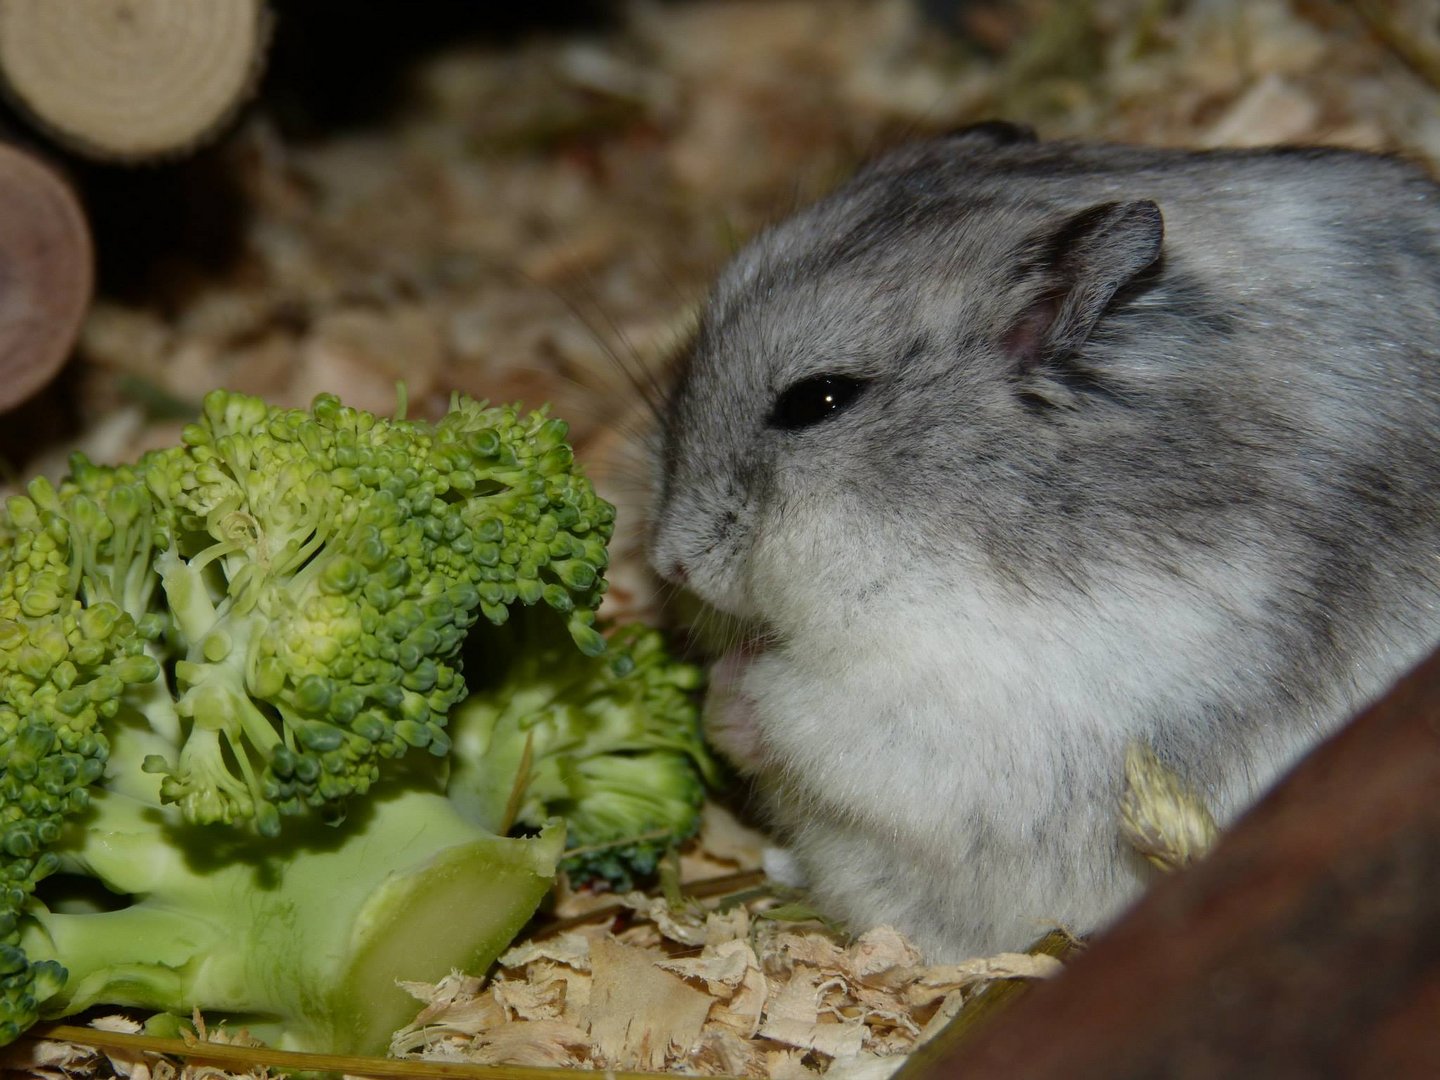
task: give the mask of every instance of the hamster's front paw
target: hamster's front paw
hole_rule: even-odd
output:
[[[743,644],[731,650],[712,666],[702,720],[705,735],[709,743],[744,775],[751,775],[759,771],[768,757],[759,722],[756,702],[742,688],[743,679],[761,650],[756,646]]]

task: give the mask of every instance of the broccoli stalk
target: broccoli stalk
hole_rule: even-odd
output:
[[[366,802],[337,829],[312,820],[294,824],[281,847],[261,837],[187,824],[177,808],[148,800],[114,791],[99,791],[85,814],[70,819],[59,845],[62,885],[70,873],[94,879],[119,896],[125,906],[101,911],[32,904],[19,943],[33,963],[54,959],[69,973],[62,987],[44,1006],[48,1014],[69,1014],[99,1003],[134,1006],[186,1016],[197,1004],[281,1048],[382,1054],[393,1031],[412,1018],[416,1005],[395,983],[396,978],[437,981],[456,968],[483,972],[519,931],[551,886],[565,831],[557,822],[530,838],[501,838],[465,819],[435,783],[398,775],[377,785]]]
[[[107,575],[102,552],[116,552],[134,542],[134,525],[149,502],[129,472],[119,471],[110,476],[116,495],[110,517],[101,512],[83,491],[87,475],[80,473],[71,508],[86,531],[78,538],[60,514],[61,498],[48,482],[33,482],[30,497],[11,498],[0,521],[0,1044],[8,1043],[39,1017],[40,1006],[64,984],[65,971],[54,961],[30,958],[19,945],[22,917],[38,884],[57,870],[59,859],[54,850],[68,817],[84,812],[107,761],[109,745],[103,728],[130,689],[155,682],[161,667],[146,646],[160,626],[148,617],[138,622],[117,604],[146,591],[126,565]],[[96,575],[86,588],[88,570]]]

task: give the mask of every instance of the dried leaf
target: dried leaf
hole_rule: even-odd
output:
[[[825,916],[817,909],[808,903],[800,902],[789,902],[767,908],[759,914],[763,918],[778,922],[826,922]]]

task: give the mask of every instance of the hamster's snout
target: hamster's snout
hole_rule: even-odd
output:
[[[648,554],[650,565],[661,578],[672,585],[686,589],[717,610],[741,617],[751,614],[746,578],[739,566],[739,558],[729,522],[718,528],[698,510],[665,506],[652,529]]]
[[[681,539],[677,536],[672,513],[667,508],[657,521],[652,522],[648,538],[648,560],[651,566],[662,579],[672,584],[684,586],[690,581],[690,570],[687,564]]]

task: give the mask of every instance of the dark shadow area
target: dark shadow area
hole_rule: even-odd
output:
[[[75,172],[90,218],[97,255],[97,293],[127,303],[151,303],[160,298],[174,308],[184,300],[167,287],[196,274],[208,278],[231,270],[241,253],[247,214],[247,201],[223,141],[176,163],[152,166],[127,167],[77,163]]]
[[[615,22],[620,5],[602,0],[536,0],[518,5],[457,0],[275,0],[276,26],[263,91],[268,109],[288,136],[303,138],[371,124],[382,119],[404,91],[404,75],[423,56],[469,42],[499,46],[537,32],[603,29]]]
[[[81,414],[78,388],[79,380],[73,364],[65,364],[52,381],[34,395],[7,411],[0,411],[0,480],[13,480],[25,473],[25,466],[37,449],[59,439],[69,439],[81,430]]]

